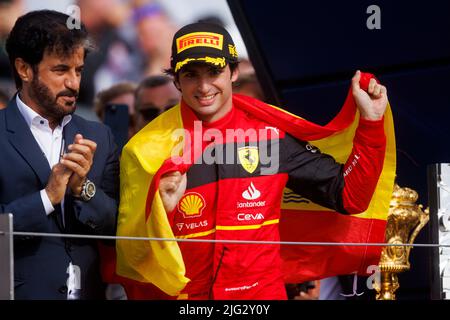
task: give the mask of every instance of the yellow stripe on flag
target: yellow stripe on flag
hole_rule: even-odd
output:
[[[152,203],[151,214],[146,222],[145,212],[148,192],[152,177],[157,171],[165,160],[170,157],[172,149],[177,141],[172,140],[173,129],[183,128],[181,118],[179,106],[176,106],[148,125],[130,140],[122,151],[121,164],[121,197],[118,222],[117,235],[122,236],[168,238],[175,238],[163,206],[159,193],[157,192]],[[116,245],[117,258],[116,271],[118,275],[141,282],[152,283],[169,295],[177,295],[185,286],[189,279],[185,277],[185,267],[178,244],[174,241],[143,241],[117,240]]]

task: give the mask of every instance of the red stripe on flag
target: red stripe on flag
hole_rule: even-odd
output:
[[[343,274],[350,274],[356,272],[361,275],[366,274],[368,265],[378,265],[382,247],[374,246],[341,246],[283,245],[280,250],[283,261],[283,271],[286,283],[298,283]],[[328,211],[304,211],[282,210],[280,226],[281,241],[308,242],[332,242],[341,243],[345,242],[358,243],[384,243],[384,233],[386,221],[375,219],[360,218]]]

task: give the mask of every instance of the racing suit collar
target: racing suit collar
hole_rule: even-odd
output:
[[[193,126],[194,121],[201,121],[183,99],[181,99],[180,107],[181,109],[181,113],[183,121],[185,128]],[[235,113],[235,107],[233,103],[232,109],[225,116],[220,119],[213,122],[205,123],[207,122],[202,122],[203,127],[220,129],[226,129],[227,127],[234,117]]]

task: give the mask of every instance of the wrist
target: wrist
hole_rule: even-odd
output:
[[[81,187],[81,191],[79,195],[80,196],[77,196],[78,199],[84,202],[88,202],[89,201],[95,196],[96,192],[96,188],[95,184],[91,181],[89,179],[85,178],[83,183]]]
[[[75,186],[71,188],[72,194],[75,197],[79,198],[81,195],[83,188],[84,183],[86,182],[86,178],[84,178],[84,179],[80,181],[80,183]]]
[[[44,189],[48,199],[50,202],[52,206],[54,206],[58,204],[58,201],[57,203],[56,198],[51,191],[50,188],[47,187]]]
[[[360,107],[360,118],[364,120],[373,121],[378,121],[382,119],[384,114],[380,114],[367,112],[363,112]]]

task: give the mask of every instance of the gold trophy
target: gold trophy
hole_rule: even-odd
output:
[[[422,210],[423,206],[415,204],[418,198],[418,193],[410,188],[401,188],[395,184],[388,215],[385,236],[386,243],[391,244],[413,244],[417,235],[429,220],[429,209]],[[406,271],[410,269],[409,256],[412,246],[387,246],[383,248],[379,264],[380,270],[380,283],[375,283],[374,287],[377,291],[376,300],[396,300],[395,291],[399,288],[399,284],[397,274]]]

